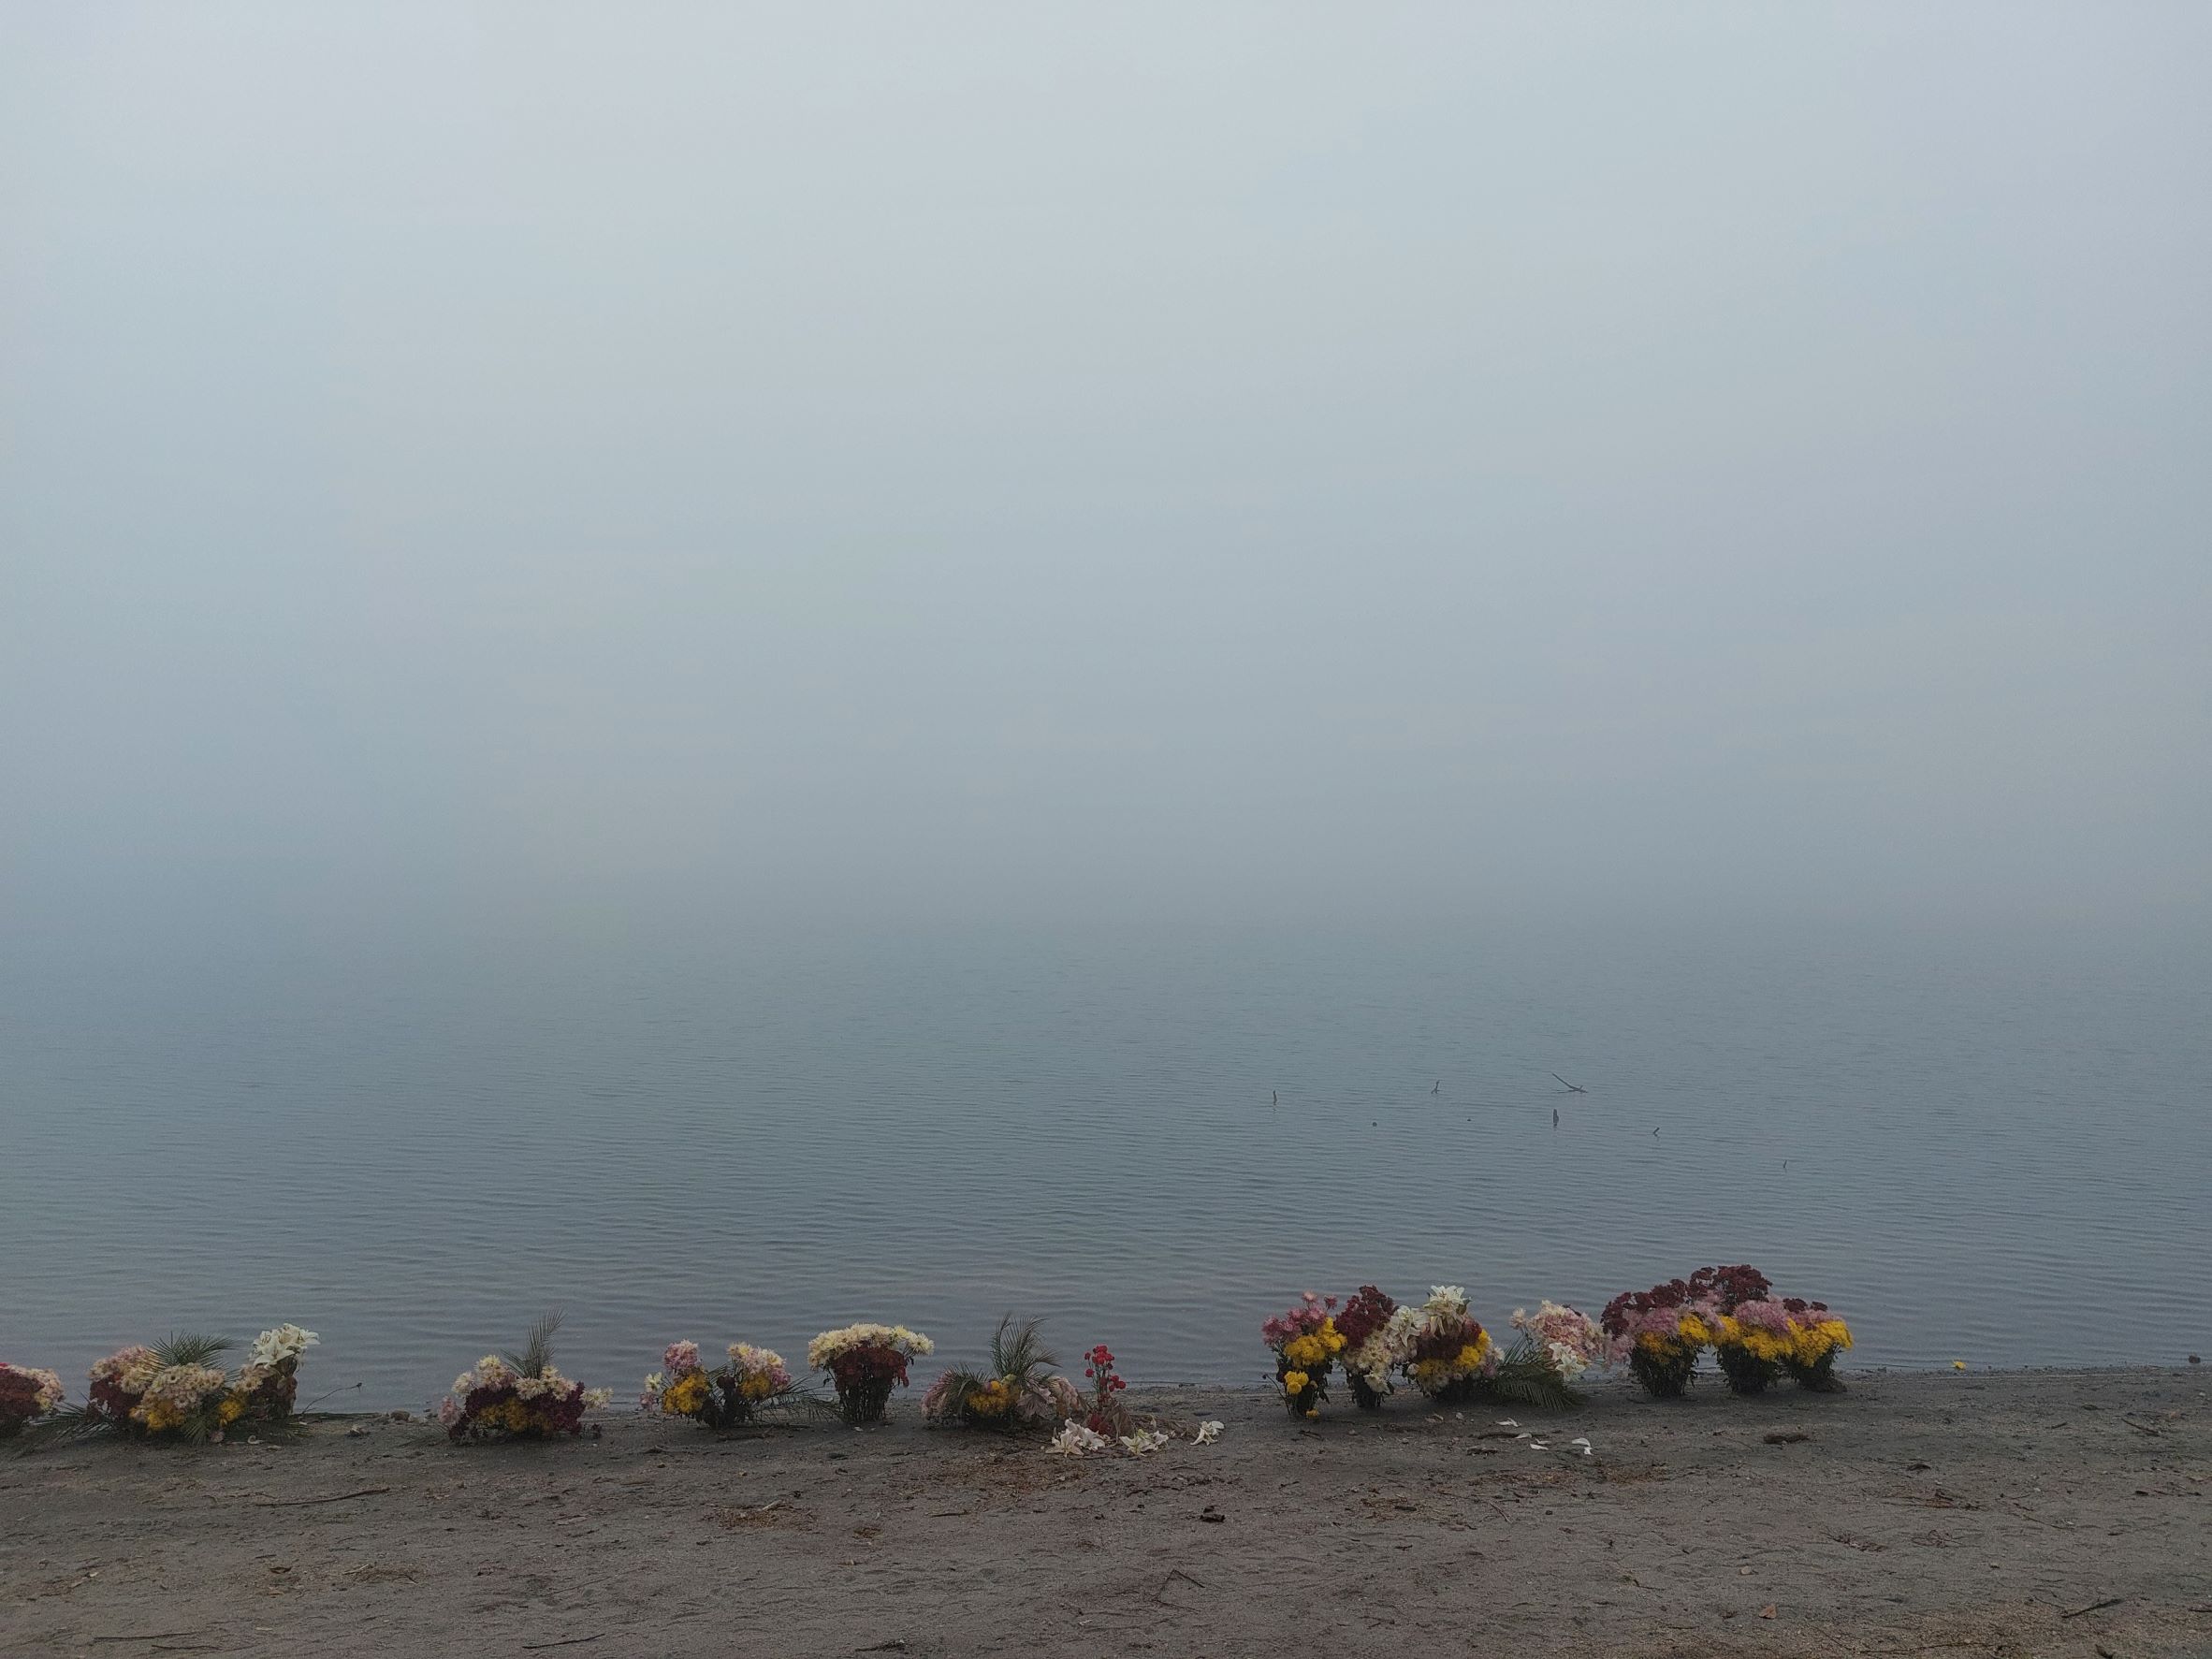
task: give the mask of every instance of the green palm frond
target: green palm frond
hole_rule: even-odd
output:
[[[1563,1411],[1580,1405],[1583,1398],[1570,1387],[1532,1341],[1523,1336],[1502,1358],[1493,1375],[1485,1380],[1484,1391],[1500,1402],[1543,1410]]]
[[[1041,1321],[1032,1319],[1017,1323],[1012,1315],[1008,1313],[999,1323],[992,1343],[992,1365],[995,1375],[1006,1378],[1019,1389],[1034,1383],[1037,1375],[1056,1363],[1055,1357],[1044,1348],[1041,1336]]]
[[[541,1317],[531,1329],[524,1347],[519,1354],[508,1352],[501,1357],[523,1376],[535,1377],[542,1375],[552,1361],[551,1340],[561,1325],[561,1314],[553,1310]]]
[[[995,1378],[982,1373],[963,1367],[947,1369],[939,1385],[946,1390],[945,1399],[955,1405],[964,1403],[969,1395],[982,1389]]]
[[[115,1425],[103,1414],[95,1412],[90,1405],[65,1403],[25,1427],[20,1437],[20,1455],[24,1455],[56,1441],[83,1439],[111,1429]]]
[[[172,1332],[165,1341],[154,1346],[153,1351],[163,1366],[206,1366],[217,1357],[236,1347],[236,1342],[232,1338],[188,1332]]]

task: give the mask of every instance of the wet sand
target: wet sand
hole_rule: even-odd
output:
[[[1070,1460],[991,1437],[923,1429],[910,1394],[880,1430],[810,1425],[733,1437],[615,1417],[601,1438],[543,1446],[454,1448],[421,1422],[318,1422],[297,1443],[180,1449],[97,1444],[0,1458],[0,1654],[560,1654],[576,1659],[880,1653],[1431,1654],[2212,1654],[2212,1372],[2185,1370],[1853,1375],[1850,1393],[1732,1399],[1707,1376],[1681,1402],[1655,1403],[1607,1383],[1576,1413],[1437,1412],[1403,1391],[1375,1418],[1338,1402],[1319,1424],[1296,1424],[1259,1393],[1170,1390],[1134,1396],[1139,1406],[1228,1424],[1216,1445],[1179,1444],[1142,1459]]]

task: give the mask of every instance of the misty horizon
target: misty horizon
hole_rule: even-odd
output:
[[[1299,12],[1118,8],[1113,13],[335,8],[16,7],[0,24],[0,913],[21,928],[451,931],[550,918],[1201,919],[2035,918],[2102,924],[2205,917],[2212,895],[2212,556],[2208,556],[2212,112],[2193,86],[2212,33],[2201,8]]]

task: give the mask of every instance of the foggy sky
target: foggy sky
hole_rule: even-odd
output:
[[[708,914],[1325,915],[1665,912],[2143,915],[2212,902],[2212,13],[2200,6],[1238,7],[8,6],[0,31],[0,907],[50,925],[140,914],[444,921],[669,905]]]

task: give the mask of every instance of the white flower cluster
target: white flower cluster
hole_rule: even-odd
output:
[[[1132,1434],[1111,1438],[1093,1430],[1078,1419],[1070,1418],[1045,1448],[1050,1452],[1073,1456],[1098,1455],[1111,1452],[1117,1446],[1129,1456],[1143,1456],[1171,1444],[1174,1437],[1160,1429],[1140,1429]],[[1210,1420],[1200,1425],[1193,1437],[1193,1444],[1207,1445],[1217,1439],[1225,1425],[1220,1420]]]
[[[1050,1441],[1047,1449],[1055,1453],[1075,1456],[1092,1455],[1109,1450],[1111,1444],[1107,1437],[1092,1430],[1080,1421],[1070,1419]]]
[[[905,1327],[863,1322],[818,1334],[808,1346],[808,1364],[814,1369],[826,1369],[834,1359],[852,1349],[871,1346],[891,1348],[911,1358],[925,1357],[934,1351],[934,1344],[927,1336]]]
[[[249,1354],[249,1364],[270,1368],[286,1360],[298,1360],[306,1347],[319,1344],[318,1335],[295,1324],[287,1323],[261,1332],[253,1345]]]
[[[1347,1373],[1355,1374],[1376,1394],[1386,1394],[1393,1391],[1390,1375],[1405,1355],[1404,1317],[1409,1311],[1400,1307],[1383,1326],[1372,1332],[1358,1349],[1344,1354],[1341,1359]]]
[[[1515,1309],[1512,1324],[1540,1346],[1562,1379],[1571,1382],[1594,1363],[1601,1362],[1607,1354],[1607,1341],[1598,1324],[1576,1309],[1546,1299],[1534,1317],[1523,1309]]]
[[[465,1397],[478,1388],[493,1388],[517,1381],[517,1373],[497,1355],[487,1355],[473,1368],[458,1375],[450,1390],[454,1395]]]
[[[473,1368],[457,1376],[451,1393],[463,1397],[479,1388],[511,1387],[517,1398],[527,1401],[563,1395],[578,1386],[548,1363],[537,1376],[524,1376],[498,1355],[486,1355]],[[583,1403],[589,1407],[605,1406],[612,1399],[613,1390],[605,1388],[582,1390]]]
[[[1439,1331],[1447,1322],[1463,1323],[1468,1318],[1469,1302],[1464,1288],[1457,1286],[1433,1286],[1427,1300],[1418,1306],[1400,1306],[1391,1316],[1381,1333],[1361,1349],[1362,1355],[1379,1341],[1393,1363],[1409,1356],[1418,1341]]]

